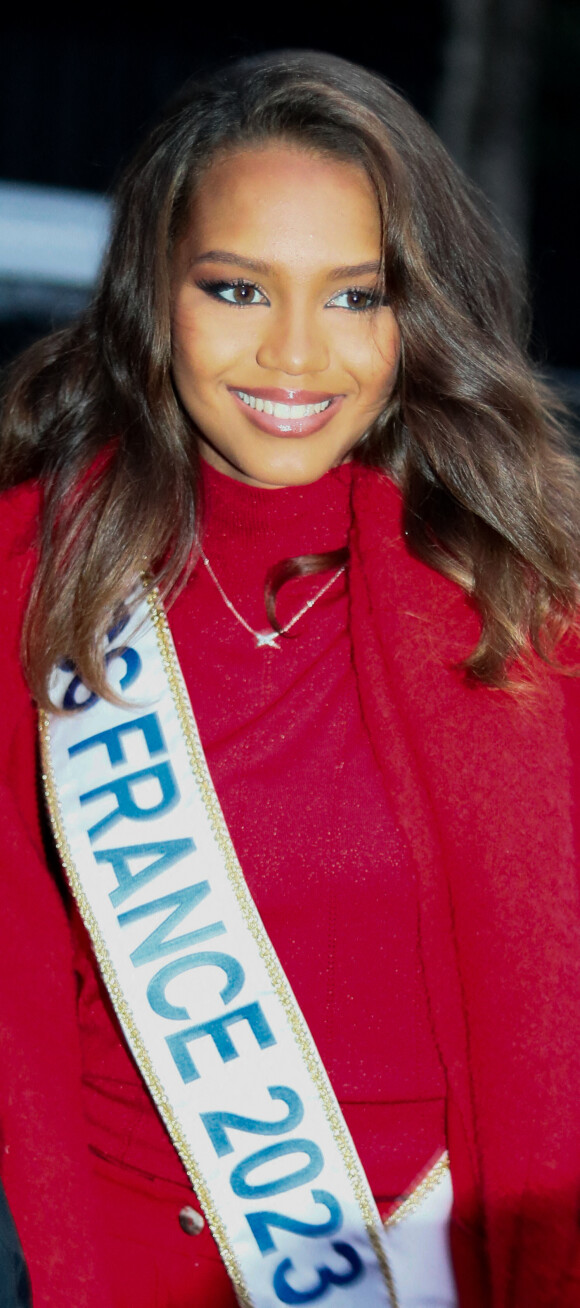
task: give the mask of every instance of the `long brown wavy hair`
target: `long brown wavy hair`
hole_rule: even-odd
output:
[[[387,471],[403,491],[406,538],[411,551],[467,590],[481,613],[481,636],[466,665],[468,675],[491,685],[504,685],[518,657],[533,648],[546,659],[577,612],[579,542],[577,469],[548,391],[525,358],[526,313],[513,268],[481,197],[456,167],[435,135],[408,103],[382,78],[331,55],[291,50],[242,60],[189,83],[139,151],[120,182],[111,242],[94,299],[79,321],[35,345],[15,364],[6,393],[0,454],[0,485],[4,488],[39,477],[44,488],[39,561],[24,630],[23,661],[32,691],[41,704],[47,704],[49,670],[65,656],[73,661],[87,687],[107,695],[102,652],[104,635],[146,561],[166,597],[182,581],[195,556],[199,519],[197,433],[173,389],[171,368],[170,279],[173,249],[186,230],[193,195],[216,153],[281,138],[363,164],[376,192],[383,229],[383,282],[398,321],[403,345],[400,375],[386,410],[354,452],[354,459]],[[274,588],[290,573],[329,565],[324,558],[283,567]]]

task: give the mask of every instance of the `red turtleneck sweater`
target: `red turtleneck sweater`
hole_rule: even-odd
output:
[[[170,624],[214,781],[248,884],[325,1063],[374,1193],[384,1211],[444,1146],[444,1082],[430,1026],[418,947],[418,904],[413,869],[402,834],[396,826],[360,712],[348,630],[348,592],[343,574],[274,648],[260,647],[226,605],[202,562],[169,612]],[[195,1303],[204,1308],[235,1303],[208,1230],[194,1239],[182,1233],[177,1216],[191,1198],[186,1176],[128,1054],[92,960],[83,926],[75,919],[86,1115],[106,1212],[113,1278],[120,1307]],[[275,490],[255,488],[226,477],[205,465],[205,552],[230,601],[254,630],[265,630],[264,581],[268,567],[286,557],[344,547],[350,522],[351,469],[335,469],[313,485]],[[277,613],[283,626],[317,593],[332,574],[293,580],[281,590]]]

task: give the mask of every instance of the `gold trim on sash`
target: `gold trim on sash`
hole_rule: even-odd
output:
[[[448,1152],[446,1150],[429,1169],[420,1182],[409,1192],[398,1200],[395,1208],[383,1222],[384,1228],[389,1229],[405,1218],[416,1212],[425,1199],[436,1188],[450,1168]]]

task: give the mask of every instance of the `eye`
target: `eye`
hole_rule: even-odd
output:
[[[327,307],[335,307],[347,309],[351,311],[360,312],[376,308],[387,302],[375,290],[359,288],[350,288],[339,293],[330,300]]]
[[[224,302],[240,307],[248,305],[268,304],[268,300],[258,286],[242,279],[229,281],[209,280],[200,279],[196,284],[207,294]]]

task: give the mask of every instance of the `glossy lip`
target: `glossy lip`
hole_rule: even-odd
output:
[[[346,397],[342,395],[301,390],[283,390],[279,388],[248,388],[240,386],[239,388],[227,387],[234,401],[250,422],[259,429],[275,436],[294,437],[308,436],[323,428],[335,415]],[[329,407],[320,413],[299,419],[277,418],[264,412],[259,412],[244,403],[237,392],[238,390],[264,400],[269,400],[274,403],[295,404],[318,404],[330,399]]]

